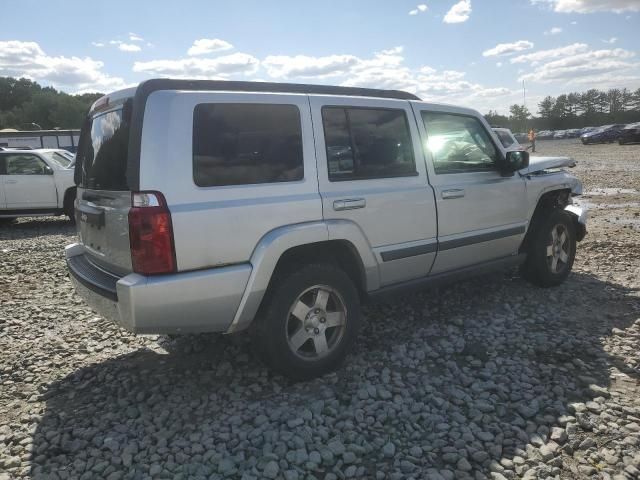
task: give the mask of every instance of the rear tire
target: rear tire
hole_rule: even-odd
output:
[[[568,276],[573,266],[576,250],[576,235],[574,222],[568,213],[561,210],[552,210],[547,217],[543,219],[534,226],[533,235],[529,244],[526,261],[522,269],[523,276],[532,283],[541,287],[548,287],[560,285]]]
[[[360,309],[358,291],[348,275],[338,267],[330,264],[309,264],[287,274],[279,276],[264,305],[254,333],[254,342],[265,363],[274,370],[294,380],[305,380],[325,374],[339,367],[343,362],[358,333],[360,320]]]

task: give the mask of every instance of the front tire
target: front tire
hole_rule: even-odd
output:
[[[274,370],[294,380],[305,380],[325,374],[339,367],[343,362],[357,335],[360,319],[360,309],[358,291],[348,275],[341,269],[330,264],[309,264],[277,278],[259,318],[254,338],[264,361]]]
[[[535,228],[529,245],[527,259],[523,267],[523,273],[526,279],[532,283],[541,287],[548,287],[560,285],[568,276],[573,266],[576,250],[576,235],[574,223],[569,214],[561,210],[552,210],[548,216],[540,221]]]

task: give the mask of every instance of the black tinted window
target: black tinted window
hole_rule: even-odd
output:
[[[301,180],[304,176],[301,125],[299,110],[295,105],[241,104],[201,104],[196,106],[194,113],[193,148],[194,180],[197,185],[202,187],[281,182]]]
[[[327,154],[329,177],[330,181],[407,176],[416,174],[412,143],[404,110],[391,109],[324,107],[322,113]]]
[[[81,186],[85,188],[103,190],[129,190],[126,178],[129,131],[128,123],[122,110],[116,110],[96,116],[82,133],[78,155],[78,168],[81,168]]]

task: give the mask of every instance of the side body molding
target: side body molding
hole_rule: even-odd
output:
[[[378,289],[380,285],[377,262],[370,246],[364,235],[357,225],[349,221],[336,220],[325,222],[314,222],[292,225],[278,228],[265,235],[258,244],[251,257],[250,262],[253,267],[243,295],[233,321],[225,333],[234,333],[246,329],[251,323],[257,313],[277,264],[282,255],[289,249],[299,246],[331,240],[345,240],[351,242],[359,254],[364,270],[367,291]]]

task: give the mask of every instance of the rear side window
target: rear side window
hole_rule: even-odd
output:
[[[404,110],[348,107],[323,107],[322,114],[327,155],[329,181],[336,181],[396,177],[417,175],[408,123]]]
[[[80,187],[99,190],[113,190],[117,191],[130,190],[126,177],[129,134],[128,115],[124,114],[122,108],[95,116],[83,130],[77,157],[77,164],[81,171]]]
[[[221,103],[219,104],[199,104],[194,108],[193,139],[193,160],[194,180],[197,185],[203,187],[272,183],[302,180],[304,176],[300,111],[297,106],[281,104],[245,104]]]

